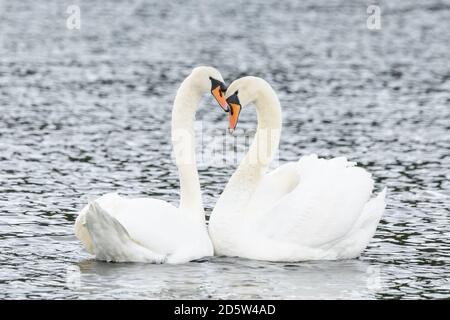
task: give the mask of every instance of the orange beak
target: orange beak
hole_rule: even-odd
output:
[[[229,126],[230,132],[233,132],[234,131],[236,127],[238,122],[239,116],[241,109],[241,104],[231,103],[228,105],[230,106],[229,119]]]
[[[233,95],[229,96],[226,100],[228,105],[230,109],[229,114],[229,129],[230,133],[233,133],[237,125],[240,113],[242,107],[238,97],[238,91],[236,91]]]
[[[221,86],[219,86],[215,88],[210,91],[222,109],[226,112],[230,111],[229,110],[227,102],[225,98],[225,91],[223,91]]]
[[[214,97],[222,109],[226,112],[230,111],[229,110],[227,102],[225,98],[225,93],[227,89],[227,88],[223,82],[214,78],[210,77],[211,83],[211,93]]]

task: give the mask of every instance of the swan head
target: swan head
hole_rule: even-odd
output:
[[[254,102],[257,98],[259,94],[261,87],[268,84],[262,79],[257,77],[250,76],[246,76],[238,79],[232,82],[228,88],[225,95],[229,110],[229,129],[232,134],[237,125],[240,113],[242,108]]]
[[[193,80],[194,84],[200,92],[204,93],[210,91],[213,96],[224,111],[228,111],[228,105],[225,98],[225,93],[227,89],[226,85],[220,72],[216,69],[212,67],[206,66],[201,66],[193,69],[190,76]]]

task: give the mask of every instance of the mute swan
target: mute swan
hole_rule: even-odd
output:
[[[210,91],[224,110],[228,110],[224,94],[226,89],[221,75],[216,69],[209,67],[198,67],[185,79],[178,90],[174,103],[172,114],[172,140],[180,181],[180,204],[179,209],[162,200],[147,198],[130,199],[120,196],[116,193],[107,193],[84,207],[79,214],[75,223],[75,233],[87,251],[95,255],[96,259],[117,262],[182,263],[213,254],[213,247],[207,232],[195,156],[194,135],[194,124],[196,108],[203,94]]]
[[[313,155],[304,156],[297,162],[288,163],[267,174],[265,173],[278,147],[281,130],[281,110],[277,96],[269,84],[262,79],[254,77],[245,77],[235,81],[228,87],[226,95],[229,108],[229,124],[231,132],[236,127],[241,107],[253,102],[256,106],[258,121],[257,132],[248,152],[227,184],[210,217],[209,232],[217,255],[225,255],[272,261],[293,261],[331,259],[344,259],[357,257],[368,244],[374,233],[385,207],[385,188],[377,197],[370,200],[373,187],[373,181],[370,174],[342,157],[326,160]]]

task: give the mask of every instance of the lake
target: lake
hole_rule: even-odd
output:
[[[122,1],[73,1],[80,9],[80,29],[67,28],[67,2],[0,1],[0,298],[88,299],[129,298],[145,299],[274,298],[297,299],[381,299],[450,298],[450,5],[448,1],[376,1],[381,9],[380,30],[367,27],[369,1],[207,1],[173,1],[165,3],[134,0]],[[171,156],[170,123],[172,103],[180,82],[198,65],[217,66],[228,83],[244,75],[256,75],[269,81],[279,95],[283,111],[283,129],[277,165],[314,152],[322,157],[345,156],[373,174],[376,192],[388,186],[387,207],[373,240],[358,260],[273,263],[226,257],[211,257],[181,265],[114,264],[95,261],[82,248],[72,229],[77,213],[89,200],[113,190],[125,195],[157,197],[178,204],[178,172]],[[205,96],[197,112],[200,153],[209,155],[212,148],[225,153],[227,162],[218,157],[200,157],[198,163],[206,213],[210,213],[248,143],[248,139],[235,141],[227,133],[227,118],[212,98]],[[256,126],[254,107],[242,111],[236,137],[250,137]]]

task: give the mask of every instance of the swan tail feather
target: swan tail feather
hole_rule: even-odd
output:
[[[374,235],[385,209],[386,205],[385,199],[387,191],[387,187],[385,187],[378,195],[367,202],[364,207],[361,215],[346,238],[335,246],[338,252],[340,251],[339,256],[342,259],[357,258],[367,246]]]
[[[387,190],[386,186],[378,195],[367,202],[363,210],[362,216],[366,218],[362,222],[361,228],[369,227],[373,227],[375,229],[379,222],[384,211],[386,206],[386,201],[385,201]]]
[[[87,205],[80,213],[77,217],[75,222],[74,229],[76,237],[79,239],[86,251],[94,255],[92,240],[88,230],[87,231],[86,224],[86,214],[88,206]]]
[[[89,204],[85,217],[85,224],[91,239],[93,252],[97,259],[112,262],[136,262],[159,263],[165,263],[166,256],[155,253],[135,242],[121,223],[117,219],[113,217],[95,201]]]

